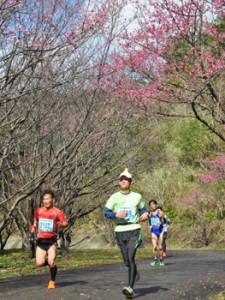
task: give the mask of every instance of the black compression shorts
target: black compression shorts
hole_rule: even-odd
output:
[[[48,251],[51,246],[57,243],[57,237],[52,237],[54,238],[38,238],[37,243],[37,247],[41,248],[43,250]]]

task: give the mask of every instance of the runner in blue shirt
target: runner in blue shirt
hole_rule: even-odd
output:
[[[157,207],[157,201],[155,200],[150,200],[149,203],[150,208],[151,206],[151,211],[149,215],[149,226],[151,233],[152,246],[153,256],[154,258],[152,262],[151,261],[151,266],[156,266],[158,263],[158,257],[159,259],[159,264],[160,266],[164,266],[163,255],[163,246],[162,248],[163,240],[163,232],[164,216],[163,212],[159,209]]]

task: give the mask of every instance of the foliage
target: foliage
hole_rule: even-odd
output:
[[[214,296],[209,297],[209,299],[207,300],[224,300],[225,298],[225,291],[221,291],[220,293]]]
[[[181,226],[181,228],[188,229],[186,228],[191,228],[193,226],[194,214],[189,210],[184,210],[186,211],[182,211],[179,215],[179,219],[176,221],[180,222]]]
[[[115,91],[120,95],[125,95],[138,110],[165,117],[193,117],[209,128],[209,130],[224,142],[223,125],[225,120],[224,107],[224,78],[225,62],[222,50],[224,43],[224,26],[223,3],[219,0],[206,2],[202,0],[197,2],[191,1],[177,1],[149,0],[144,2],[132,1],[135,12],[135,26],[132,31],[127,28],[122,35],[121,50],[113,54],[111,68],[112,73],[111,80],[118,90]],[[177,106],[183,111],[176,111]]]
[[[171,221],[171,223],[177,220],[177,218],[179,214],[179,208],[175,206],[172,202],[167,201],[167,203],[166,201],[163,207],[163,212],[167,215],[168,215]]]
[[[210,133],[207,127],[196,120],[192,120],[188,121],[183,121],[181,127],[177,130],[177,134],[174,140],[175,145],[182,150],[180,157],[180,162],[183,163],[197,167],[201,166],[202,163],[205,158],[210,156],[213,150],[215,150],[216,146],[215,142],[210,138]]]

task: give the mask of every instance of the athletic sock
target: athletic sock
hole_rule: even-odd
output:
[[[55,267],[50,268],[51,280],[54,281],[55,281],[56,276],[57,272],[57,266],[53,266]]]

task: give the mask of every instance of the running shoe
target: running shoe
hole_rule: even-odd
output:
[[[128,299],[132,299],[134,295],[133,289],[130,287],[124,287],[122,291],[122,292],[126,297]]]
[[[48,285],[48,289],[55,289],[55,281],[50,280]]]
[[[166,258],[168,256],[166,252],[163,252],[163,257]]]
[[[150,264],[152,266],[156,266],[158,263],[158,259],[154,259]]]
[[[160,259],[160,263],[159,264],[160,266],[164,266],[165,264],[163,260],[164,259]]]

